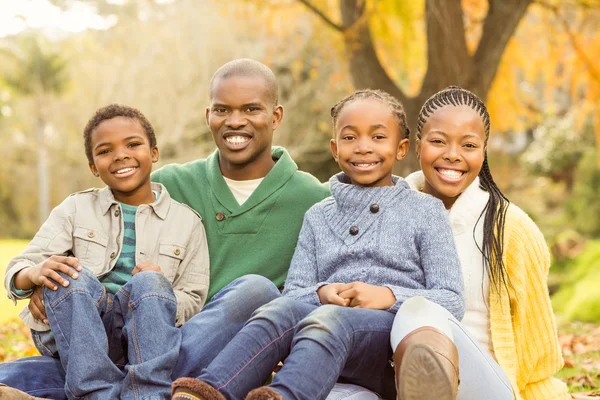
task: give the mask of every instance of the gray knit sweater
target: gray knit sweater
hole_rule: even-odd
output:
[[[464,316],[463,282],[460,265],[447,215],[441,201],[431,196],[411,190],[405,180],[393,176],[394,186],[367,188],[352,185],[342,172],[330,178],[332,196],[314,205],[306,214],[286,281],[284,295],[315,305],[321,305],[316,289],[326,284],[338,282],[346,283],[361,281],[370,284],[388,287],[396,297],[396,303],[387,310],[394,313],[403,302],[412,296],[422,296],[446,308],[459,320]]]

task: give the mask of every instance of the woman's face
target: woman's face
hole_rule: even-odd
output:
[[[423,191],[441,199],[448,210],[459,196],[475,179],[481,170],[485,154],[485,128],[479,113],[467,106],[446,106],[436,110],[428,119],[421,132],[421,139],[417,141],[417,153],[425,179]]]

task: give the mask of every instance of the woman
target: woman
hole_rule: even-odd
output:
[[[398,399],[406,400],[430,398],[435,391],[438,399],[508,399],[543,400],[564,399],[568,397],[566,385],[552,376],[563,366],[555,322],[546,283],[550,260],[544,238],[535,224],[522,210],[510,203],[494,182],[488,166],[486,149],[490,127],[488,111],[482,101],[474,93],[452,85],[427,99],[419,114],[415,146],[422,170],[406,178],[412,188],[432,195],[442,200],[448,211],[464,277],[466,304],[466,315],[460,323],[440,306],[422,298],[413,298],[406,301],[397,313],[391,335],[391,342],[394,353]]]

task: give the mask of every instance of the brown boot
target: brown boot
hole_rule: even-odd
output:
[[[0,384],[0,400],[43,400],[43,399],[36,397],[31,396],[26,393],[16,389],[7,386],[3,384]]]
[[[274,390],[267,387],[260,387],[249,392],[245,400],[283,400],[282,396]]]
[[[225,400],[225,397],[216,389],[204,382],[193,378],[179,378],[172,383],[172,399],[187,400]]]
[[[425,399],[448,400],[455,400],[458,390],[459,379],[458,362],[458,352],[453,342],[442,332],[432,327],[423,327],[417,329],[406,336],[398,345],[393,357],[395,371],[397,394],[397,400],[421,400]]]

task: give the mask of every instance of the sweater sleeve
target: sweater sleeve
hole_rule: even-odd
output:
[[[396,312],[402,303],[413,296],[422,296],[431,301],[440,305],[445,308],[459,320],[463,317],[465,309],[464,290],[464,284],[461,267],[448,217],[441,203],[436,201],[430,209],[424,209],[424,222],[421,227],[421,233],[419,238],[420,258],[424,274],[426,289],[413,289],[392,285],[386,285],[394,294],[396,301],[389,311]]]
[[[510,224],[510,231],[506,232],[504,255],[511,286],[515,290],[512,294],[511,309],[518,366],[517,383],[521,395],[524,400],[564,400],[568,393],[566,385],[552,376],[563,367],[563,361],[558,340],[557,330],[548,291],[547,283],[550,261],[549,252],[542,234],[532,220],[522,211],[514,206],[510,206],[506,224]]]
[[[296,300],[315,305],[321,305],[317,292],[320,287],[327,284],[327,282],[319,282],[316,256],[315,235],[308,218],[310,213],[310,209],[306,215],[300,232],[296,248],[291,263],[285,283],[283,295],[290,297]]]

